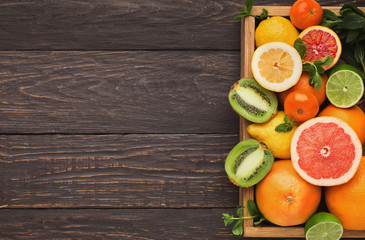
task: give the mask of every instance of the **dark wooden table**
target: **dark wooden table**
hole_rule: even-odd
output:
[[[243,7],[243,1],[234,0],[96,0],[84,1],[62,0],[1,0],[0,5],[0,204],[0,239],[221,239],[243,239],[232,235],[231,228],[225,228],[220,215],[224,212],[233,213],[238,203],[238,188],[230,183],[224,171],[224,160],[229,151],[239,140],[239,119],[229,106],[227,96],[230,86],[240,78],[240,21],[232,18]],[[293,1],[271,1],[257,0],[254,5],[291,5]],[[347,1],[322,0],[322,5],[338,5]],[[350,1],[364,5],[364,0]]]

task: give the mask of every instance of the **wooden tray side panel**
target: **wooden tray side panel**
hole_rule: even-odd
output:
[[[255,17],[247,17],[241,21],[241,77],[253,77],[251,67],[251,61],[255,48],[254,36],[255,32]],[[243,224],[244,230],[244,237],[249,237],[280,238],[304,238],[304,231],[303,227],[262,227],[253,225],[253,219],[245,220]],[[291,6],[254,6],[251,12],[255,15],[260,15],[263,7],[269,12],[269,16],[289,16]],[[247,188],[239,188],[239,205],[245,206],[248,200],[254,200],[254,187]],[[242,117],[240,117],[240,139],[242,140],[250,138],[250,137],[246,130],[247,126],[251,123]],[[343,237],[360,238],[365,238],[365,231],[353,231],[345,230],[343,236]],[[342,7],[322,7],[332,11],[339,15],[339,11]],[[250,216],[249,211],[245,208],[243,212],[244,216]],[[361,11],[365,11],[365,7],[360,7]]]
[[[243,53],[241,56],[241,77],[253,77],[250,63],[254,52],[254,48],[255,44],[254,40],[255,26],[255,18],[250,17],[243,20],[241,25],[245,27],[241,31],[243,38],[241,49],[243,49]],[[249,123],[250,122],[240,116],[240,136],[241,140],[250,138],[248,133],[246,130]],[[240,205],[244,206],[248,199],[254,199],[254,187],[246,188],[245,187],[243,196],[240,200]],[[244,228],[249,228],[253,226],[253,221],[254,220],[251,219],[243,221]],[[244,216],[250,216],[249,212],[248,212],[247,208],[244,208]],[[240,192],[243,192],[243,189],[240,189]]]

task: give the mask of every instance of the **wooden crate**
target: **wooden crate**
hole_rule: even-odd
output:
[[[304,228],[296,226],[292,227],[254,226],[253,224],[253,220],[245,220],[243,224],[244,232],[244,237],[279,238],[304,238]],[[255,18],[250,17],[241,20],[241,77],[253,77],[250,64],[255,48],[254,38],[255,28]],[[256,15],[260,15],[263,8],[267,9],[270,16],[289,16],[290,6],[254,6],[252,9],[252,13]],[[248,188],[240,188],[239,199],[239,204],[245,206],[248,199],[249,200],[254,200],[254,187],[250,187]],[[241,117],[240,120],[240,139],[242,140],[250,138],[250,137],[246,130],[249,123],[248,121]],[[345,238],[365,238],[365,231],[355,231],[345,230],[343,236]],[[341,7],[322,7],[331,10],[337,14],[338,14]],[[244,216],[250,216],[250,215],[246,207],[244,210]],[[365,11],[365,7],[360,7],[361,11]]]

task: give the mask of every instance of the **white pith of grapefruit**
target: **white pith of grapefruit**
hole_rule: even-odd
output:
[[[362,156],[362,145],[356,133],[346,122],[334,117],[316,117],[305,122],[299,126],[293,136],[291,143],[291,155],[292,163],[295,169],[301,177],[312,184],[322,186],[332,186],[342,184],[348,181],[353,177],[357,170]]]

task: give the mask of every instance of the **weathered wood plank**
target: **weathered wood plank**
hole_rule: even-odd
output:
[[[110,0],[98,1],[88,0],[80,1],[64,0],[60,1],[44,0],[40,1],[36,0],[21,1],[7,0],[0,3],[0,21],[2,25],[0,32],[0,49],[4,50],[11,49],[96,49],[100,50],[113,49],[239,49],[239,22],[233,19],[234,15],[242,5],[237,1],[216,0],[210,1],[202,0],[190,1],[184,0],[180,1],[160,0],[126,0],[120,1]]]
[[[232,19],[242,7],[244,1],[230,0],[199,0],[191,1],[183,0],[179,1],[161,0],[124,0],[120,1],[110,0],[99,1],[87,0],[82,1],[62,0],[58,1],[48,0],[2,0],[0,6],[0,50],[29,49],[38,50],[73,49],[77,50],[84,49],[104,50],[109,49],[220,49],[240,49],[240,21]],[[365,6],[362,0],[349,1],[341,0],[320,0],[321,5],[339,5],[344,2],[350,2]],[[269,4],[276,5],[291,5],[293,1],[272,0]],[[269,5],[266,0],[255,0],[255,5]]]
[[[221,217],[223,213],[235,214],[235,209],[229,208],[219,208],[217,209],[47,209],[43,210],[27,209],[0,209],[0,239],[23,239],[27,240],[52,239],[73,240],[90,239],[111,240],[115,239],[152,240],[183,240],[190,239],[195,240],[208,239],[231,240],[242,240],[242,236],[234,236],[231,231],[233,224],[225,228]],[[263,238],[245,238],[245,240],[263,240]],[[282,240],[293,240],[293,238],[279,238]]]
[[[116,239],[151,240],[165,240],[169,239],[182,240],[191,239],[195,240],[208,239],[215,239],[226,240],[243,239],[239,236],[234,236],[231,232],[231,228],[225,228],[221,217],[224,212],[234,214],[234,209],[225,208],[221,209],[111,209],[82,209],[76,210],[58,209],[36,210],[23,209],[21,210],[0,210],[0,239],[24,239],[28,240],[33,239],[100,239],[105,239],[109,240]]]
[[[238,133],[238,118],[230,106],[227,97],[231,85],[240,78],[239,52],[229,51],[133,51],[119,52],[59,51],[55,52],[19,51],[1,51],[0,56],[0,133]]]
[[[224,161],[231,148],[237,143],[239,138],[238,134],[227,135],[219,134],[172,134],[153,134],[147,135],[141,134],[132,135],[0,135],[0,205],[6,205],[10,208],[82,208],[87,207],[102,208],[185,208],[234,207],[238,205],[238,188],[229,181],[224,169]]]

